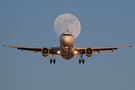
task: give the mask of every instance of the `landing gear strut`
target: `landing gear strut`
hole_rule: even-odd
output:
[[[54,55],[52,53],[52,59],[50,59],[50,63],[51,65],[53,61],[54,65],[56,62],[54,58]]]
[[[85,62],[83,58],[82,60],[83,54],[79,55],[81,56],[81,59],[79,59],[79,63],[80,65],[82,61],[83,65]]]

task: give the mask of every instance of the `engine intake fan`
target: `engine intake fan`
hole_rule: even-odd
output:
[[[87,48],[86,50],[85,48],[85,52],[86,56],[88,56],[89,57],[93,55],[93,50],[91,48]]]
[[[41,50],[41,54],[46,57],[47,56],[49,55],[49,49],[48,48],[44,48]]]

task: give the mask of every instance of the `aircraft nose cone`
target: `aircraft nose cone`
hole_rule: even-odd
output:
[[[74,40],[73,37],[68,36],[67,38],[67,36],[63,36],[61,39],[61,43],[65,46],[69,46],[73,45]]]

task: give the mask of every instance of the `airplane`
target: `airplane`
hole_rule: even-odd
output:
[[[37,52],[41,52],[42,56],[46,57],[47,56],[50,54],[52,55],[52,59],[50,59],[50,64],[53,63],[55,64],[56,62],[55,58],[54,60],[54,55],[59,55],[63,58],[67,60],[71,59],[72,58],[74,57],[72,56],[79,55],[80,55],[81,59],[79,59],[79,64],[83,63],[84,64],[83,54],[84,54],[89,57],[91,57],[93,54],[93,52],[97,52],[99,53],[103,51],[110,51],[114,52],[113,51],[118,49],[119,48],[123,48],[132,47],[130,46],[125,46],[109,47],[75,47],[74,44],[74,37],[67,29],[67,32],[62,33],[60,37],[60,46],[58,47],[34,47],[18,46],[4,45],[2,46],[16,48],[21,50],[22,51],[24,50],[35,51],[35,53]]]

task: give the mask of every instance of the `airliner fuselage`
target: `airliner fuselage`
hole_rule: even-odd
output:
[[[60,55],[65,59],[70,59],[74,56],[75,52],[73,51],[75,51],[74,42],[74,38],[72,34],[68,32],[65,32],[61,35],[60,40],[60,53],[61,51]]]

